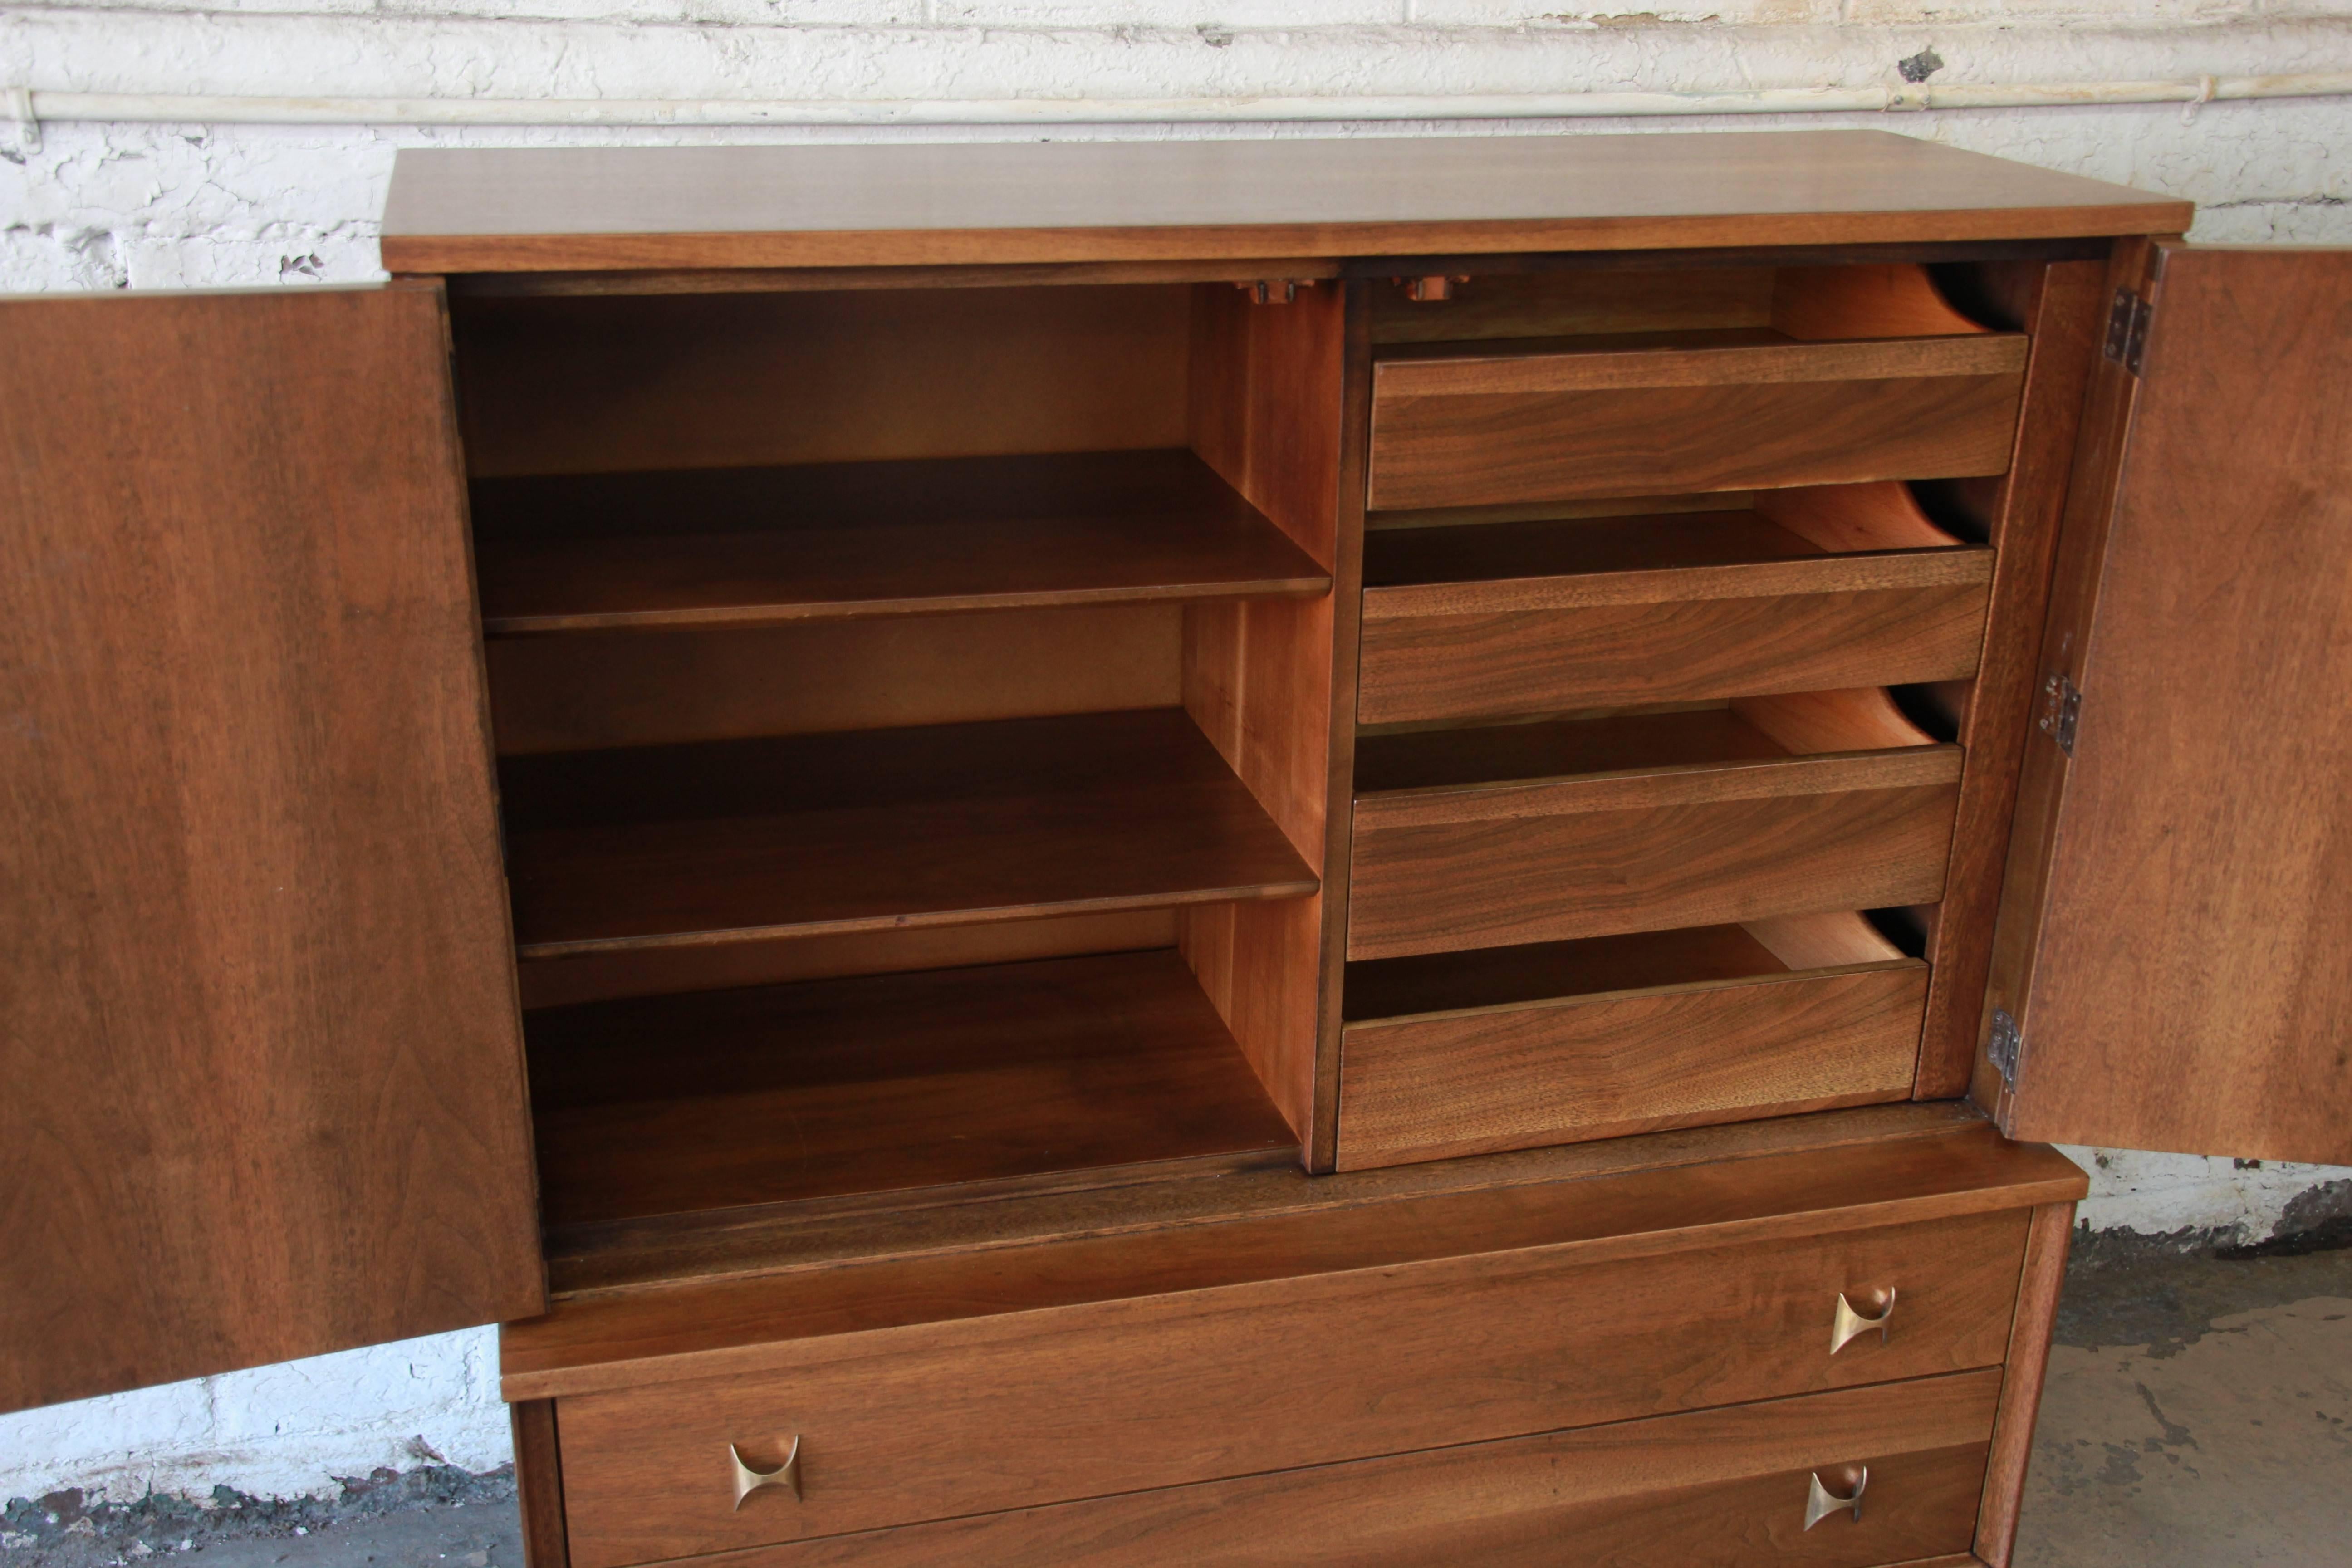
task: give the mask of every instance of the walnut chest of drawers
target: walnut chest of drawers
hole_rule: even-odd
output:
[[[2320,1161],[2352,1160],[2352,258],[2186,245],[2184,204],[1875,132],[401,153],[376,288],[0,300],[14,365],[0,395],[9,1097],[0,1405],[11,1408],[495,1321],[534,1568],[1264,1564],[2006,1564],[2080,1173],[2037,1138]]]

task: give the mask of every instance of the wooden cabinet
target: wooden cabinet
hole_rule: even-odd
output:
[[[2021,1137],[2347,1159],[2344,805],[2350,261],[2180,246],[2185,205],[1874,132],[1676,137],[403,153],[385,224],[388,288],[1,304],[26,367],[0,395],[7,665],[8,1050],[0,1405],[18,1407],[468,1323],[500,1320],[533,1565],[916,1563],[2005,1563],[2079,1171]]]

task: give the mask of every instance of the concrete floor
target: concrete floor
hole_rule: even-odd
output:
[[[2139,1238],[2104,1236],[2077,1247],[2068,1273],[2013,1568],[2352,1568],[2352,1248],[2231,1258]],[[185,1559],[189,1568],[522,1568],[510,1478],[444,1471],[390,1477],[341,1500],[275,1504],[232,1499],[201,1512],[183,1504],[80,1515],[77,1501],[12,1506],[0,1533],[0,1568],[162,1568],[151,1558]]]
[[[2352,1563],[2352,1248],[2231,1259],[2103,1237],[2078,1249],[2070,1268],[2045,1387],[2013,1568],[2234,1568],[2240,1564],[2341,1568]]]

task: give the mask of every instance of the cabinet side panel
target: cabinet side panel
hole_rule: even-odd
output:
[[[2062,1290],[2074,1210],[2071,1203],[2037,1206],[2029,1229],[1991,1447],[1979,1509],[1975,1550],[1989,1568],[2009,1568],[2056,1311]]]
[[[1325,853],[1332,776],[1348,763],[1334,754],[1335,603],[1348,594],[1338,553],[1343,291],[1330,285],[1300,288],[1292,302],[1257,304],[1230,284],[1202,284],[1194,289],[1188,424],[1193,449],[1335,577],[1334,594],[1320,598],[1192,605],[1186,613],[1182,692],[1188,711],[1305,858],[1327,879],[1327,893],[1279,905],[1220,907],[1187,913],[1181,942],[1202,984],[1304,1146],[1313,1140],[1329,863]]]
[[[492,794],[481,669],[438,289],[435,287],[26,301],[0,306],[13,365],[0,393],[0,1054],[11,1086],[0,1107],[0,1408],[23,1407],[532,1313],[543,1304],[512,964]]]
[[[509,1406],[519,1506],[520,1514],[524,1568],[571,1568],[562,1498],[556,1401],[551,1400],[520,1401]]]
[[[1982,653],[1959,735],[1967,751],[1944,900],[1937,909],[1930,955],[1933,970],[1915,1089],[1916,1099],[1950,1099],[1965,1092],[1976,1044],[2008,835],[2036,680],[2035,659],[2049,595],[2052,567],[2083,405],[2105,315],[2102,261],[2074,261],[2032,268],[2032,278],[1997,278],[1996,283],[2024,284],[2023,320],[2032,340],[2014,457],[1992,506],[1991,541],[1998,550]]]

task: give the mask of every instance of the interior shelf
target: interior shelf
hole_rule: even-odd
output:
[[[796,466],[476,479],[471,490],[485,631],[493,636],[635,627],[733,626],[919,613],[1164,600],[1320,595],[1330,586],[1326,571],[1191,451],[1179,449],[812,464]]]
[[[518,952],[525,960],[582,952],[955,924],[1312,894],[1319,884],[1311,869],[1181,709],[1152,710],[506,758],[500,766]]]
[[[1177,952],[1166,950],[583,1005],[525,1015],[544,1219],[555,1227],[1215,1156],[1288,1157],[1297,1142]]]

